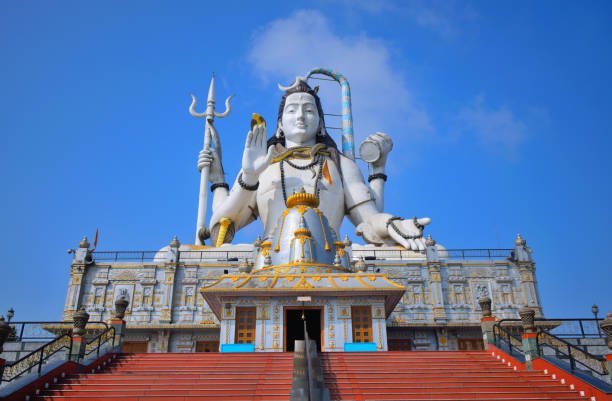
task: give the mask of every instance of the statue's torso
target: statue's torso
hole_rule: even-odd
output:
[[[283,197],[280,162],[269,165],[260,176],[260,184],[257,194],[257,206],[264,228],[265,235],[269,235],[281,214],[286,208]],[[345,207],[343,182],[339,170],[336,165],[330,158],[326,157],[330,181],[322,173],[318,186],[320,190],[319,195],[320,203],[319,208],[327,218],[331,228],[338,232],[341,223],[344,216]],[[308,193],[314,193],[316,178],[319,168],[316,164],[312,169],[302,170],[296,169],[284,162],[284,180],[287,197],[303,187]],[[290,161],[296,165],[307,165],[311,160],[294,160]]]

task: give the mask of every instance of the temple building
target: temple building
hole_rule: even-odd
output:
[[[316,210],[297,203],[287,215],[283,231],[290,233],[275,252],[277,243],[258,241],[253,245],[224,245],[220,247],[181,245],[176,238],[159,252],[91,252],[86,238],[74,252],[63,319],[70,320],[79,306],[85,307],[92,321],[110,319],[115,300],[122,296],[129,300],[125,349],[140,352],[214,352],[220,350],[244,349],[255,351],[292,351],[293,340],[301,338],[301,314],[307,319],[309,335],[316,340],[322,351],[341,351],[355,346],[375,350],[456,350],[482,349],[481,312],[477,298],[490,296],[494,315],[500,318],[515,318],[522,307],[527,304],[541,314],[534,262],[525,240],[518,236],[512,249],[445,250],[429,238],[425,252],[401,250],[396,247],[377,247],[352,244],[348,240],[340,241],[328,233],[327,244],[333,251],[327,252]],[[288,255],[288,262],[273,264],[281,249]],[[317,252],[328,257],[327,263],[314,262]],[[297,207],[306,207],[305,218],[298,219]]]

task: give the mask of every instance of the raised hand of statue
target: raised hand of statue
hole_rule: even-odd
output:
[[[273,152],[273,147],[267,148],[267,134],[265,124],[259,124],[254,126],[247,136],[242,161],[242,168],[243,180],[248,183],[254,184],[258,180],[261,173],[269,164],[272,158]]]
[[[370,144],[374,145],[374,152],[377,156],[375,160],[371,162],[373,173],[384,173],[387,157],[393,147],[393,142],[390,136],[385,133],[381,132],[377,132],[373,134],[368,136],[366,140]]]
[[[201,150],[198,157],[198,170],[201,171],[205,167],[209,167],[209,182],[214,183],[219,183],[224,182],[224,174],[223,169],[216,152],[213,148],[207,149],[209,150],[203,149]]]
[[[425,245],[423,239],[423,231],[425,226],[431,222],[431,219],[427,218],[400,219],[400,218],[393,217],[386,222],[388,234],[393,240],[407,249],[418,250],[425,250]]]

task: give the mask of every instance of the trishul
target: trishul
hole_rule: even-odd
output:
[[[215,148],[220,165],[222,155],[221,146],[217,132],[213,124],[215,117],[222,118],[227,116],[231,109],[230,103],[231,95],[225,101],[226,110],[222,113],[215,112],[215,80],[213,73],[209,89],[206,110],[202,113],[197,113],[195,109],[197,101],[196,97],[192,94],[192,102],[188,110],[192,116],[198,118],[206,118],[203,150],[210,150],[211,138],[214,142]],[[206,216],[208,192],[207,189],[209,179],[210,167],[206,165],[201,171],[197,223],[195,245],[204,245],[203,239],[206,237],[206,221],[205,223]]]

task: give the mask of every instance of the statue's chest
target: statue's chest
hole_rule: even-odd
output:
[[[302,188],[311,193],[317,192],[326,197],[333,194],[343,194],[343,186],[341,177],[334,163],[329,160],[322,167],[316,164],[311,167],[304,168],[304,166],[310,164],[302,161],[296,161],[280,163],[276,163],[268,167],[260,177],[260,183],[259,194],[264,195],[270,192],[282,194],[284,192],[286,197]]]

